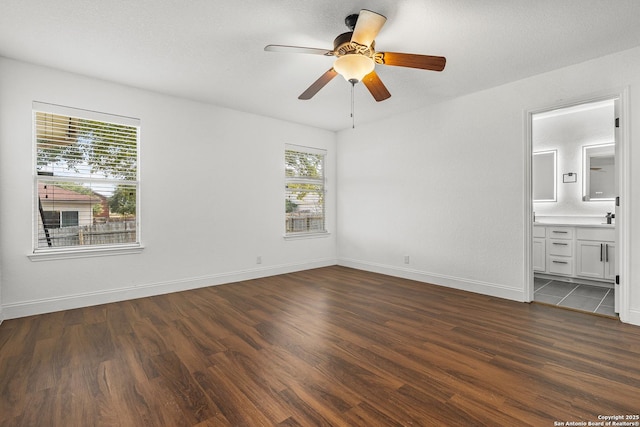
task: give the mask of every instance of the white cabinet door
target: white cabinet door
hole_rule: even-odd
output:
[[[579,276],[610,280],[615,280],[615,244],[610,242],[582,241],[577,241],[577,260],[578,264],[576,274]]]
[[[579,276],[595,278],[604,278],[604,244],[600,242],[586,241],[577,241],[577,269],[576,274]]]
[[[545,261],[546,257],[546,244],[545,239],[533,238],[533,271],[544,272],[546,271]]]
[[[616,270],[615,265],[616,267],[615,248],[615,244],[611,243],[605,243],[604,268],[604,278],[610,280],[615,281]]]

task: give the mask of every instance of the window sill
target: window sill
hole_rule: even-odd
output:
[[[303,239],[324,238],[329,237],[330,233],[327,231],[323,231],[319,232],[308,232],[292,233],[288,233],[283,236],[285,240],[296,240]]]
[[[32,254],[27,255],[31,261],[45,261],[67,259],[73,259],[93,257],[111,256],[116,255],[125,255],[141,253],[143,251],[144,247],[140,245],[122,245],[118,246],[97,247],[85,248],[38,249]]]

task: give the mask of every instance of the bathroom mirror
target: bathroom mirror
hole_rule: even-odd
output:
[[[614,200],[615,196],[615,147],[614,143],[608,143],[583,147],[583,201],[597,201]]]
[[[533,202],[553,202],[557,201],[556,190],[556,167],[556,150],[533,152],[532,172],[533,182]]]

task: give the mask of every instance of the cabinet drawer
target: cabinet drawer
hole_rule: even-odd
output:
[[[548,246],[547,251],[549,255],[568,256],[573,256],[573,242],[568,240],[550,239],[548,241]]]
[[[566,239],[571,240],[574,236],[574,229],[566,227],[547,227],[547,237],[555,239]]]
[[[538,238],[545,238],[546,236],[546,228],[544,227],[538,226],[534,226],[533,229],[533,237]]]
[[[549,266],[548,264],[549,273],[555,274],[566,275],[573,275],[573,258],[568,258],[549,256]]]
[[[577,239],[580,240],[604,241],[608,241],[612,242],[615,241],[615,229],[611,228],[577,228]]]

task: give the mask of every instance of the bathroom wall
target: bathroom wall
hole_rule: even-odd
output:
[[[542,113],[534,115],[532,126],[532,140],[534,153],[540,151],[557,150],[557,202],[533,202],[534,210],[537,220],[542,220],[549,217],[571,217],[577,221],[583,220],[588,222],[605,217],[606,213],[614,211],[614,201],[582,201],[582,183],[584,178],[582,148],[586,146],[614,142],[614,106],[612,101],[607,102],[595,102],[590,104]],[[563,183],[563,174],[577,173],[576,183]]]

